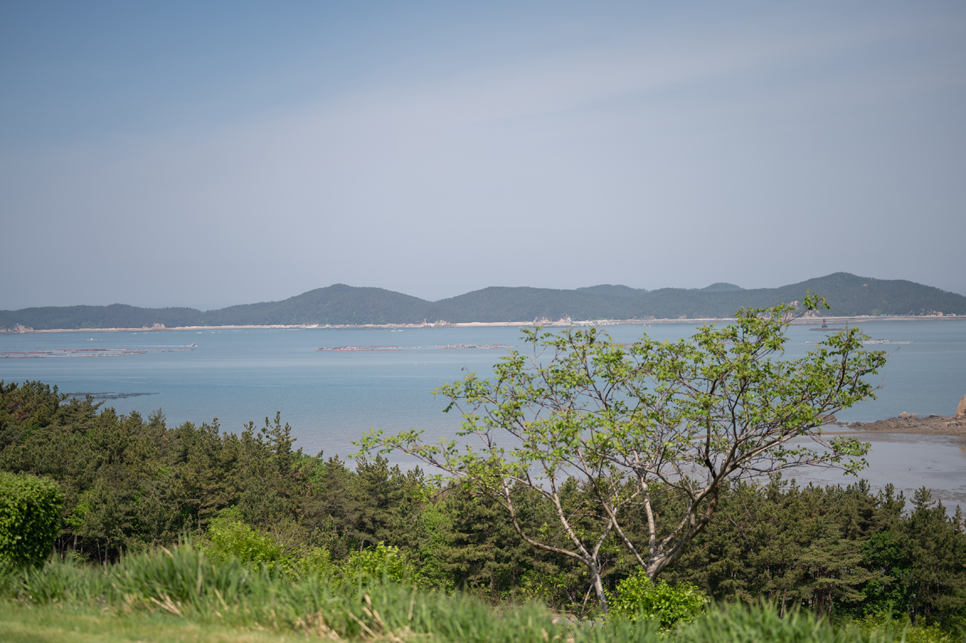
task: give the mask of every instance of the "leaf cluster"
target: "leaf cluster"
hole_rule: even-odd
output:
[[[49,556],[59,529],[61,508],[63,503],[63,495],[56,483],[29,475],[0,472],[0,564],[25,565],[39,565]]]

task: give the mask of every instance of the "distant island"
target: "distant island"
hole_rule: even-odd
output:
[[[232,306],[218,310],[202,311],[190,308],[140,308],[126,305],[42,307],[0,312],[0,332],[76,330],[239,326],[340,326],[547,322],[563,320],[610,320],[633,321],[730,318],[741,307],[764,307],[800,301],[808,291],[825,297],[830,307],[828,317],[879,316],[966,316],[966,297],[906,280],[881,280],[840,273],[834,274],[772,289],[746,289],[728,283],[716,283],[702,289],[667,288],[654,290],[637,289],[619,285],[602,285],[566,290],[523,287],[491,287],[434,302],[379,288],[355,287],[339,284],[313,290],[281,301]]]

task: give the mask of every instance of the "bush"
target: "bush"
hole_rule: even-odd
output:
[[[345,581],[364,584],[375,582],[393,582],[401,584],[419,584],[421,579],[416,568],[404,558],[396,546],[388,546],[380,542],[375,549],[365,549],[351,554],[342,565],[341,575]]]
[[[207,535],[207,543],[203,550],[215,563],[224,563],[232,560],[254,567],[264,566],[271,572],[293,575],[309,574],[320,575],[328,575],[331,570],[331,557],[328,549],[317,547],[304,548],[285,547],[269,534],[255,529],[238,519],[238,514],[232,508],[224,511],[210,523]]]
[[[56,483],[25,474],[17,475],[0,471],[0,562],[19,566],[42,564],[50,554],[59,530],[61,513],[65,497]]]
[[[705,595],[695,586],[689,583],[683,583],[677,586],[671,586],[662,581],[655,585],[642,570],[636,574],[619,582],[614,593],[608,593],[611,616],[619,619],[640,620],[653,620],[659,622],[662,628],[669,628],[679,622],[693,620],[702,610],[707,601]]]
[[[262,564],[272,567],[279,565],[288,568],[294,557],[273,539],[270,535],[257,531],[237,518],[229,509],[210,522],[208,533],[208,554],[214,559],[223,561],[233,558],[245,563]]]

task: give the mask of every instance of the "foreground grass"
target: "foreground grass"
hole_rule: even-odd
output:
[[[261,626],[236,626],[207,622],[160,613],[127,613],[51,605],[38,606],[9,601],[0,604],[0,640],[11,643],[116,643],[136,641],[164,643],[292,643],[310,640],[419,641],[455,641],[459,639],[431,634],[418,634],[408,631],[373,633],[345,640],[333,631],[279,631]],[[810,643],[843,643],[855,641],[874,643],[896,642],[911,643],[954,643],[962,638],[932,628],[884,627],[834,630],[805,616],[781,619],[772,611],[755,608],[727,607],[713,610],[697,621],[670,632],[661,633],[653,629],[625,623],[619,627],[574,628],[564,637],[547,635],[546,641],[647,641],[657,643],[763,643],[767,642]],[[500,627],[496,624],[492,634],[499,636]]]
[[[541,605],[516,605],[498,609],[465,594],[421,590],[369,578],[343,579],[322,569],[277,571],[243,564],[237,560],[213,561],[198,549],[183,545],[172,552],[165,550],[128,558],[117,564],[94,568],[53,562],[40,569],[0,570],[0,640],[49,642],[70,641],[287,641],[315,639],[454,642],[595,643],[607,641],[648,642],[798,642],[831,643],[861,642],[952,643],[962,638],[935,630],[909,628],[907,624],[871,623],[835,628],[804,613],[780,618],[770,607],[715,606],[693,622],[662,634],[653,623],[612,620],[594,625],[565,623]]]
[[[203,623],[155,614],[120,615],[84,609],[29,606],[7,602],[0,605],[0,640],[9,643],[95,643],[145,641],[164,643],[230,643],[284,643],[305,642],[307,637],[293,632],[283,633]]]
[[[573,639],[568,624],[555,622],[553,613],[539,605],[520,605],[497,612],[489,605],[465,594],[435,592],[387,583],[382,579],[362,578],[342,579],[324,570],[282,570],[246,565],[236,560],[212,561],[200,550],[187,545],[170,552],[164,550],[128,558],[114,565],[94,568],[55,562],[39,568],[0,571],[0,598],[20,605],[16,622],[26,637],[32,628],[60,627],[59,612],[81,631],[85,622],[113,617],[118,627],[150,628],[157,623],[174,638],[181,632],[201,640],[211,640],[226,629],[345,639],[538,642]],[[655,628],[649,625],[637,626],[614,624],[624,640],[647,640],[622,635],[624,629],[632,629],[645,635]],[[604,628],[591,628],[581,641],[604,640]],[[142,640],[164,640],[153,634]],[[38,640],[43,640],[41,631],[33,631]],[[188,624],[203,631],[181,628]],[[138,638],[117,636],[118,641]]]

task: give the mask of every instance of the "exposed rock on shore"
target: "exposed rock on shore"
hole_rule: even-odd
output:
[[[844,423],[833,420],[830,424],[846,427],[854,431],[869,432],[956,436],[966,438],[966,394],[959,402],[955,416],[950,417],[931,414],[925,417],[920,417],[916,414],[900,413],[897,417],[865,423],[861,422]]]
[[[966,437],[966,414],[962,413],[966,400],[964,396],[956,416],[952,417],[933,415],[921,417],[915,414],[902,413],[897,417],[867,423],[857,422],[843,424],[851,429],[864,432],[946,435]]]

